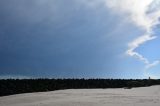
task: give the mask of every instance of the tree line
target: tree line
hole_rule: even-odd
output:
[[[12,95],[13,94],[28,93],[35,92],[50,91],[66,89],[87,89],[104,88],[126,88],[128,89],[134,87],[141,87],[154,85],[158,85],[160,84],[160,80],[144,79],[123,79],[1,79],[0,82],[0,96]]]

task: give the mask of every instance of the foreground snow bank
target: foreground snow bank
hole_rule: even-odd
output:
[[[22,94],[14,95],[10,96],[0,97],[0,106],[160,106],[160,86],[153,86],[149,87],[145,87],[129,89],[122,89],[124,88],[118,89],[73,89],[63,90],[48,92],[30,93],[26,94]]]

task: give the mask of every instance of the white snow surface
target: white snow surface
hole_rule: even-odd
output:
[[[144,87],[128,89],[121,88],[111,89],[72,89],[62,90],[47,92],[30,93],[7,96],[0,97],[0,106],[160,106],[160,86],[153,86],[149,87]]]

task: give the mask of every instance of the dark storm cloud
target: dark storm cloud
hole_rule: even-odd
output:
[[[119,25],[115,20],[120,22],[120,17],[109,17],[112,13],[106,10],[104,6],[99,6],[94,9],[82,3],[77,0],[6,0],[1,0],[0,3],[0,75],[14,75],[46,77],[97,77],[112,76],[116,76],[116,72],[112,70],[118,70],[116,66],[117,56],[124,48],[121,48],[123,43],[117,43],[113,41],[114,37],[110,35],[115,34],[115,32],[121,34],[123,30],[127,30],[127,28],[110,33],[115,27]],[[119,38],[117,42],[123,42],[123,39]]]

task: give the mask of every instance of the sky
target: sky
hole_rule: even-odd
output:
[[[124,79],[136,78],[141,79],[150,77],[153,78],[160,78],[160,49],[159,51],[160,40],[159,36],[160,32],[160,0],[0,0],[0,78],[126,78]]]

